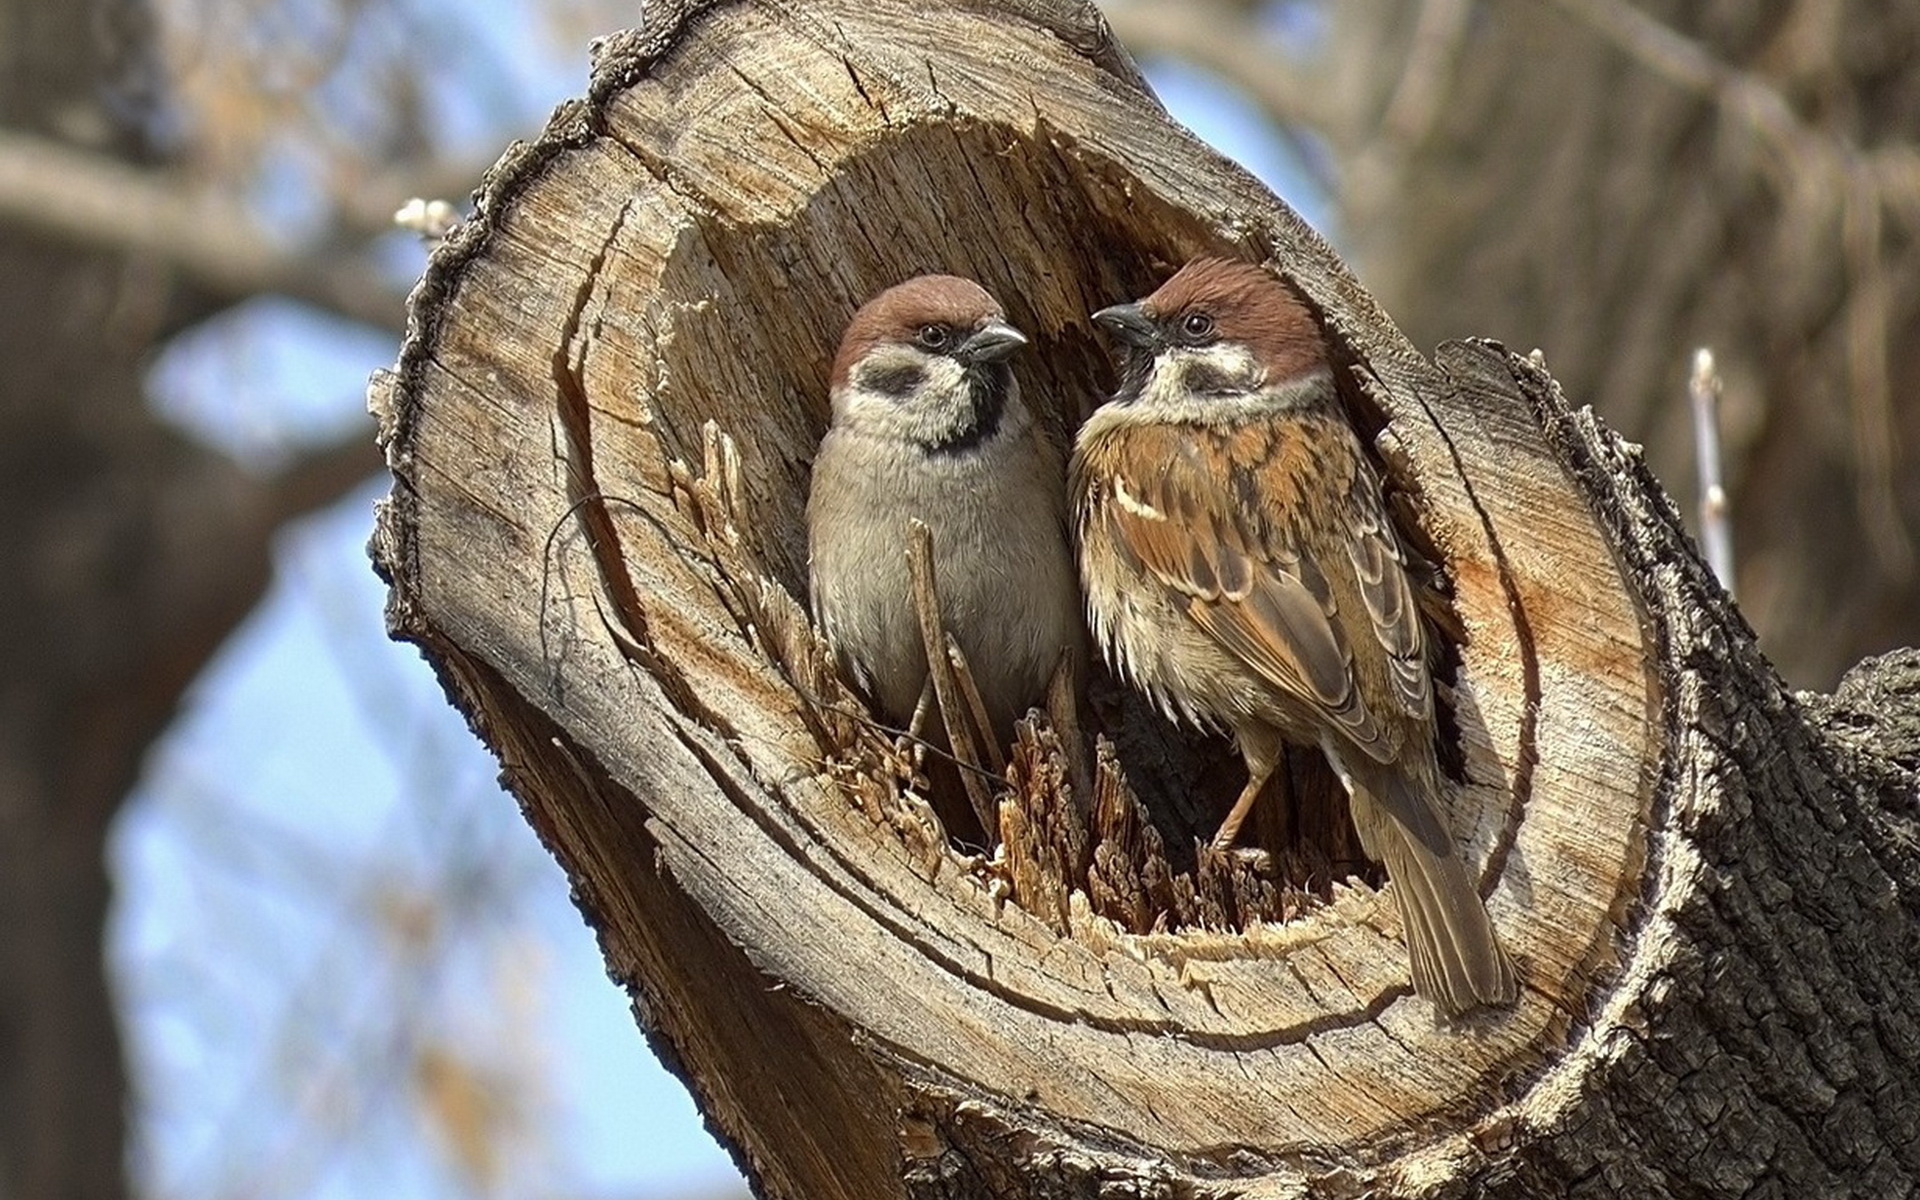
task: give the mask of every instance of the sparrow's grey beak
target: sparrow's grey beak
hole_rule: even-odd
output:
[[[959,345],[956,356],[964,363],[991,363],[1003,360],[1028,343],[1027,337],[1014,327],[1003,321],[991,321],[977,329]]]
[[[1137,302],[1112,306],[1093,313],[1091,318],[1117,340],[1128,345],[1150,349],[1158,346],[1160,338],[1156,326]]]

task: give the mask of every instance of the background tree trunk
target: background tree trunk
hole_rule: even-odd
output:
[[[230,299],[106,238],[0,221],[0,456],[0,560],[8,563],[9,600],[0,633],[0,953],[0,1195],[19,1200],[117,1197],[126,1194],[127,1071],[102,956],[110,893],[105,852],[109,824],[186,686],[266,586],[269,539],[280,523],[361,481],[378,463],[358,444],[298,461],[281,476],[262,478],[182,437],[147,408],[141,382],[156,341]],[[93,3],[0,0],[0,131],[7,198],[51,178],[37,170],[16,173],[18,144],[64,148],[110,172],[145,158],[144,132],[128,114],[151,114],[155,83],[148,10],[133,0]],[[138,190],[120,185],[105,196],[60,179],[59,208],[143,228]],[[142,178],[124,169],[115,184]]]
[[[0,734],[0,1072],[0,1193],[10,1197],[121,1196],[126,1085],[117,1024],[103,975],[101,941],[109,895],[103,849],[107,824],[189,670],[200,660],[192,643],[220,620],[196,577],[168,552],[193,534],[164,522],[159,494],[176,489],[182,502],[212,484],[201,461],[143,414],[140,360],[160,297],[140,293],[140,276],[118,257],[0,229],[0,372],[4,558],[15,582],[0,636],[6,670]],[[118,156],[138,155],[140,139],[114,121],[106,97],[139,66],[122,59],[139,41],[94,37],[97,26],[133,36],[146,15],[141,5],[60,5],[4,0],[0,4],[0,126],[86,143]],[[175,655],[149,652],[160,637],[176,639]]]
[[[1863,729],[1862,714],[1920,686],[1911,658],[1881,665],[1808,720],[1694,557],[1671,507],[1634,452],[1567,405],[1542,371],[1491,346],[1454,344],[1423,360],[1322,242],[1253,181],[1169,123],[1090,7],[1057,1],[728,3],[652,4],[646,29],[602,44],[591,95],[493,170],[477,213],[434,258],[398,369],[373,387],[397,484],[375,541],[396,631],[425,648],[565,867],[643,1024],[767,1194],[780,1197],[1178,1195],[1896,1194],[1920,1178],[1913,721]],[[1026,366],[1046,419],[1068,431],[1109,369],[1084,315],[1204,250],[1268,260],[1309,298],[1375,410],[1361,413],[1421,535],[1445,566],[1463,638],[1448,694],[1454,825],[1528,985],[1516,1009],[1445,1025],[1409,993],[1392,909],[1364,884],[1336,887],[1286,923],[1130,932],[1089,900],[1071,800],[1043,781],[1045,733],[1023,750],[1022,799],[1002,805],[1002,833],[1047,825],[1045,872],[964,856],[950,849],[884,736],[859,721],[803,617],[801,511],[834,338],[857,302],[904,275],[940,268],[980,277],[1037,342]],[[1121,771],[1163,828],[1175,789],[1123,743]]]

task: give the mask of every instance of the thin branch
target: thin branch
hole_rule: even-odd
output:
[[[244,206],[217,192],[28,135],[0,131],[0,221],[91,247],[148,255],[177,267],[211,290],[239,298],[263,292],[281,293],[377,326],[397,329],[403,316],[403,293],[365,261],[333,251],[308,250],[270,238]]]
[[[1007,766],[1005,755],[995,738],[991,721],[966,657],[958,642],[950,632],[945,637],[945,646],[955,682],[973,726],[980,738],[979,746],[983,753],[985,768],[994,775],[1005,777]]]
[[[1723,482],[1718,407],[1722,385],[1711,350],[1702,348],[1695,351],[1689,393],[1695,436],[1699,499],[1699,516],[1703,548],[1709,565],[1730,595],[1733,591],[1735,577],[1728,497]]]
[[[1081,665],[1080,656],[1070,650],[1063,654],[1049,682],[1045,709],[1066,756],[1075,801],[1083,812],[1089,811],[1094,793],[1093,768],[1089,758],[1089,742],[1080,716]]]

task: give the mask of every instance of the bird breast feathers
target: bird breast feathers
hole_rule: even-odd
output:
[[[1142,630],[1123,628],[1157,608],[1182,615],[1220,650],[1257,674],[1283,706],[1300,707],[1382,762],[1397,754],[1402,720],[1426,721],[1432,710],[1424,637],[1396,539],[1379,503],[1379,488],[1343,420],[1330,414],[1307,414],[1221,430],[1181,425],[1125,425],[1081,439],[1076,494],[1082,498],[1078,519],[1097,635],[1124,658],[1137,678],[1154,670],[1140,650]],[[1162,589],[1172,604],[1152,607],[1123,594],[1130,586]],[[1162,691],[1166,682],[1140,678],[1150,691]]]

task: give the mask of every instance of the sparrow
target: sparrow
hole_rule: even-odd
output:
[[[928,668],[913,605],[907,555],[909,520],[929,525],[942,622],[964,652],[999,745],[1011,743],[1013,723],[1043,697],[1054,671],[1083,634],[1065,510],[1065,474],[1061,452],[1044,436],[1024,402],[1007,360],[1029,340],[1006,320],[1001,306],[979,283],[952,276],[927,274],[883,291],[856,312],[845,331],[830,373],[831,421],[813,464],[807,510],[810,587],[814,616],[845,675],[867,694],[882,720],[908,727],[927,685]]]
[[[1401,547],[1384,508],[1381,484],[1343,410],[1320,326],[1287,286],[1257,265],[1201,258],[1186,265],[1144,300],[1102,309],[1092,319],[1124,347],[1118,392],[1090,416],[1076,436],[1069,483],[1081,577],[1093,636],[1111,665],[1170,717],[1232,733],[1250,777],[1212,842],[1227,851],[1287,742],[1320,749],[1345,787],[1362,847],[1384,865],[1398,897],[1416,992],[1449,1014],[1514,1000],[1517,977],[1454,843],[1443,811],[1427,641]]]

